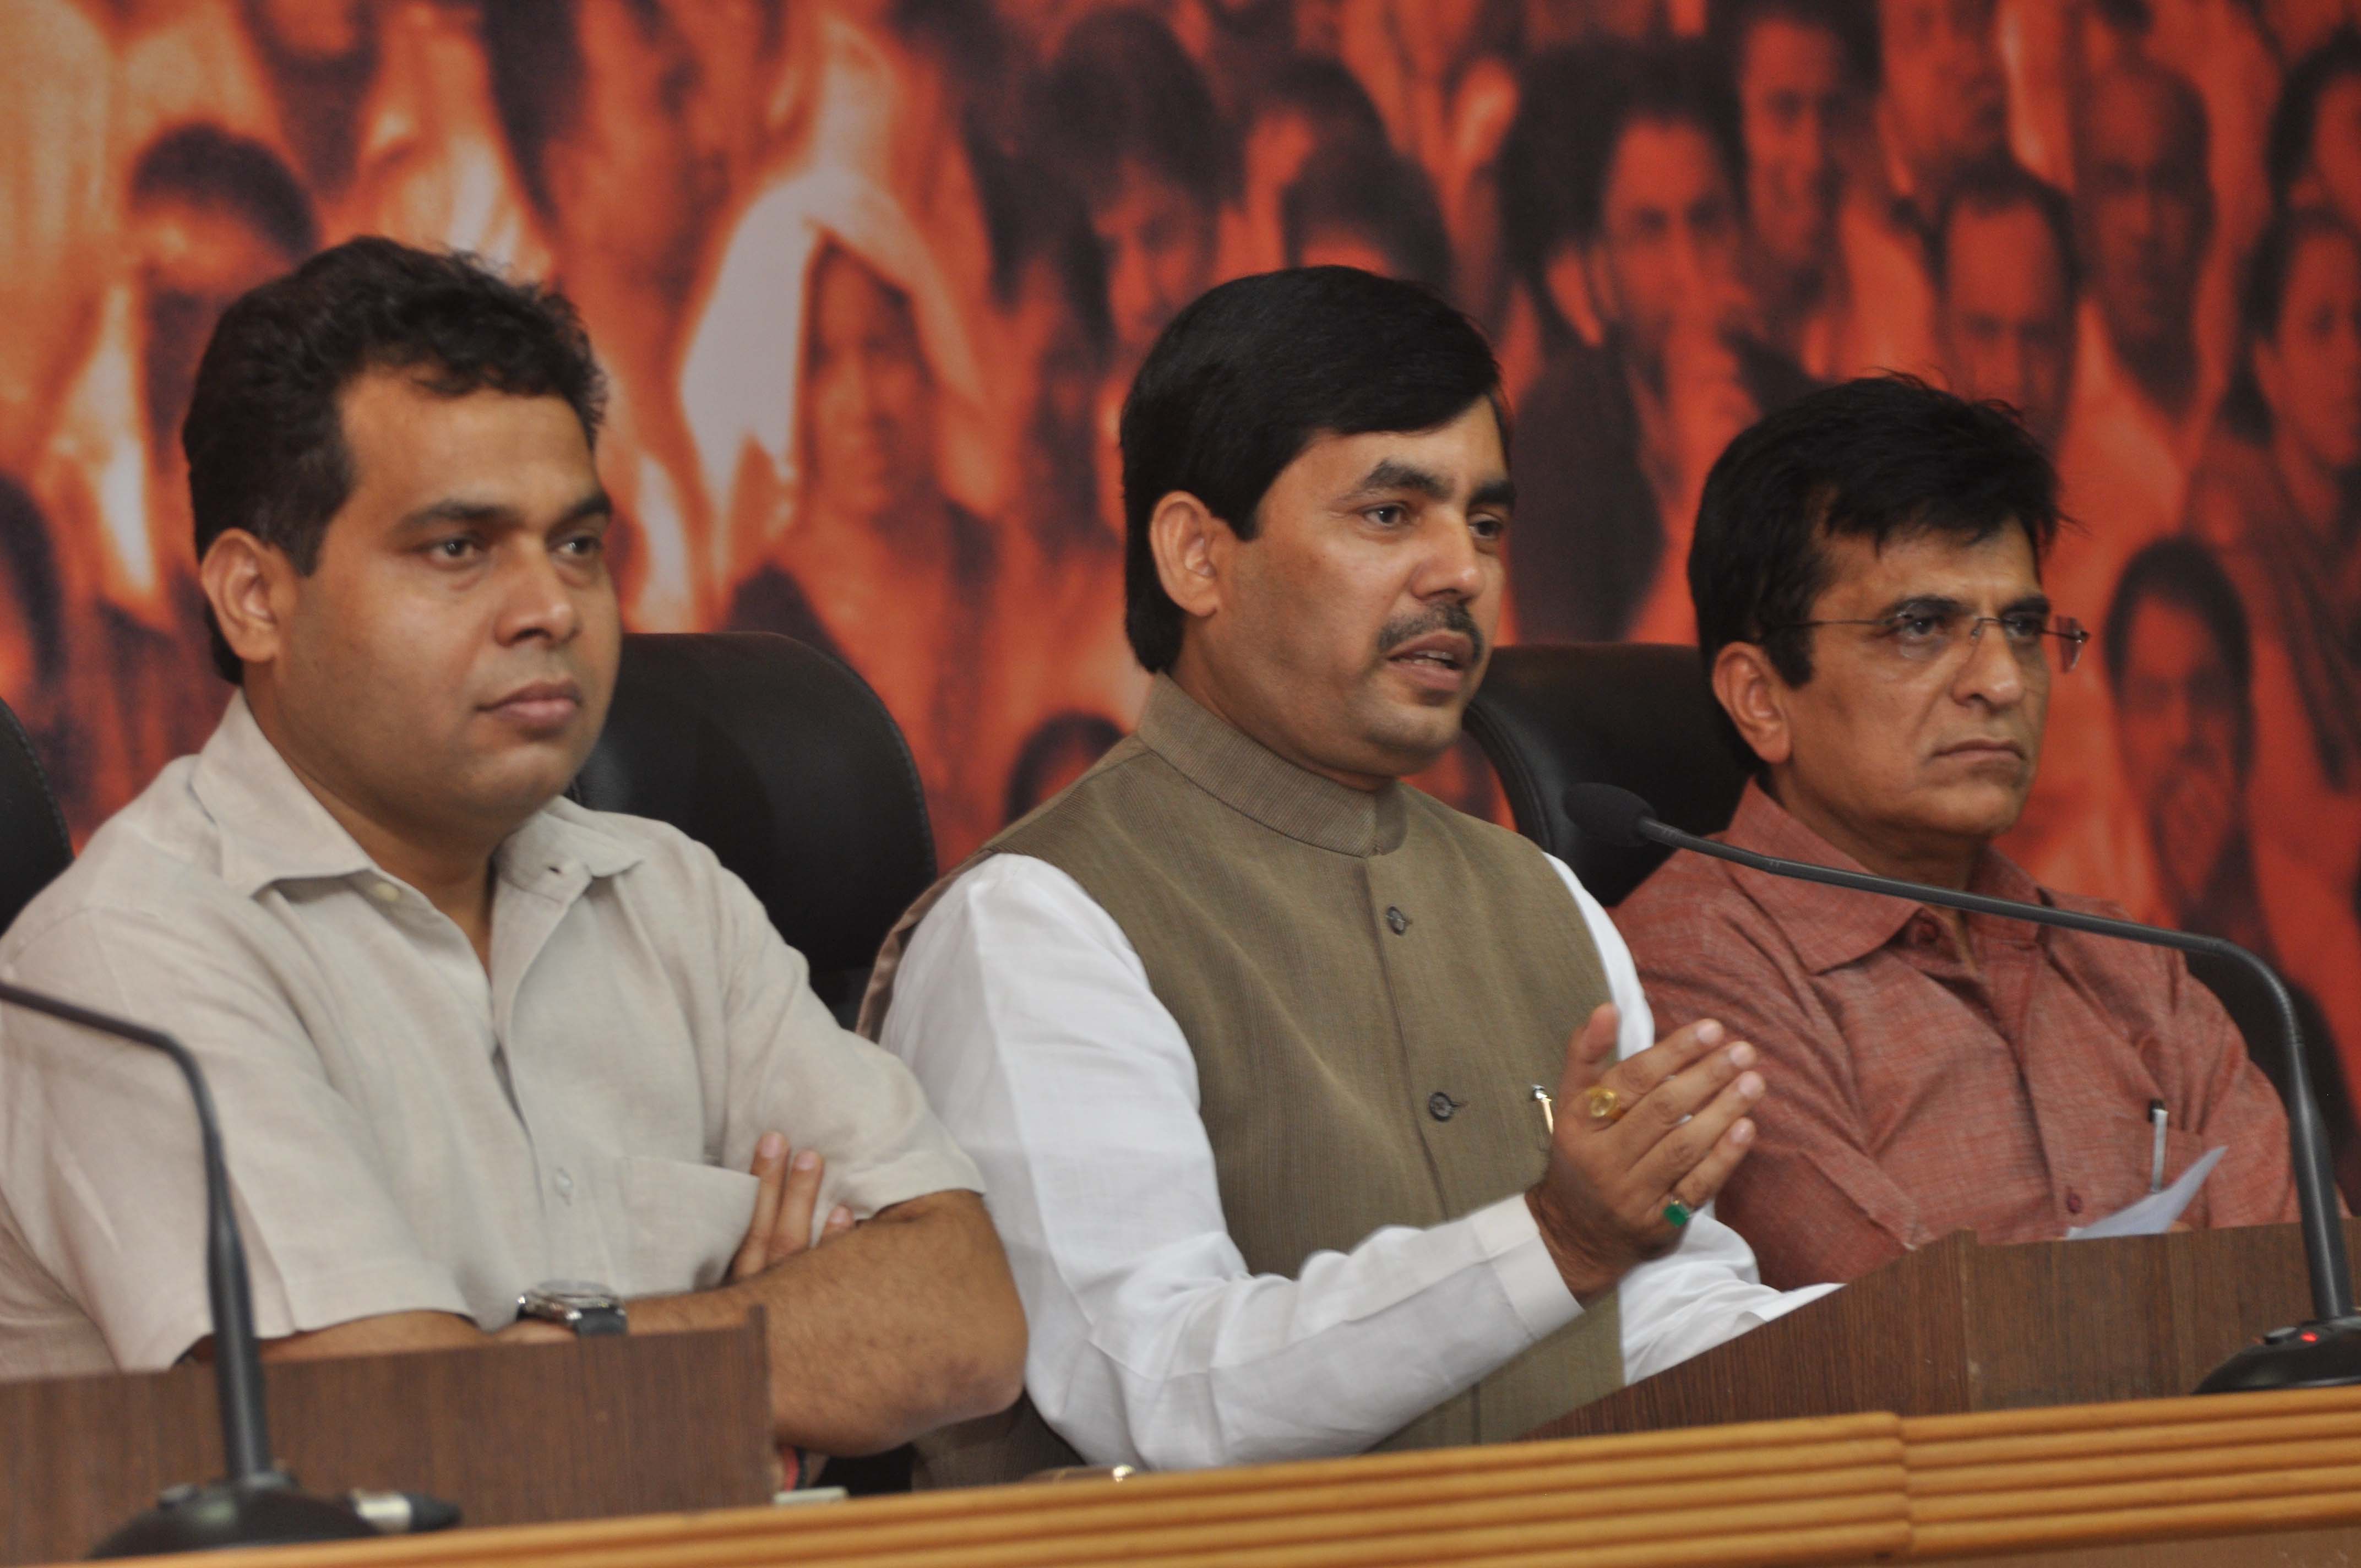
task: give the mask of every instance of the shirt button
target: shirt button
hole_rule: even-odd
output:
[[[2080,1214],[2083,1207],[2083,1201],[2079,1192],[2070,1191],[2067,1194],[2065,1201],[2068,1212],[2071,1214]]]
[[[574,1189],[574,1182],[568,1172],[563,1168],[558,1168],[553,1174],[553,1184],[563,1201],[570,1203]]]
[[[1395,935],[1402,935],[1411,924],[1409,917],[1398,907],[1389,905],[1385,914],[1386,923]]]
[[[370,886],[370,894],[380,902],[390,905],[400,901],[401,894],[400,887],[391,882],[380,881]]]
[[[1455,1101],[1444,1091],[1438,1091],[1431,1094],[1427,1102],[1427,1108],[1431,1116],[1438,1122],[1447,1122],[1453,1117],[1461,1102]]]

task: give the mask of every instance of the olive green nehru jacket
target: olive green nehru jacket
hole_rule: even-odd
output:
[[[1035,856],[1069,874],[1119,925],[1191,1048],[1228,1230],[1253,1271],[1290,1277],[1319,1250],[1349,1251],[1379,1227],[1442,1224],[1530,1187],[1543,1175],[1548,1143],[1532,1085],[1556,1086],[1570,1036],[1610,992],[1584,917],[1558,874],[1534,845],[1397,783],[1366,793],[1282,761],[1159,676],[1137,730],[1073,785],[979,851]],[[1380,1447],[1428,1447],[1509,1439],[1621,1385],[1620,1317],[1609,1299],[1392,1435]],[[1008,1479],[1078,1459],[1027,1402],[1008,1415],[955,1429],[922,1444],[928,1481],[939,1485]],[[862,1025],[873,1036],[884,1014],[903,940],[963,865],[915,906],[886,943]]]

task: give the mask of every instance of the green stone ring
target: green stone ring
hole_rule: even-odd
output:
[[[1677,1229],[1686,1226],[1692,1217],[1693,1211],[1676,1197],[1669,1201],[1663,1211],[1663,1216],[1667,1223]]]

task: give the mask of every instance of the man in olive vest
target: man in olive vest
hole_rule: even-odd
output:
[[[1478,331],[1431,292],[1340,267],[1249,277],[1210,291],[1171,322],[1142,367],[1123,412],[1129,637],[1155,681],[1136,735],[924,897],[888,942],[868,1004],[867,1029],[906,1060],[979,1166],[1031,1321],[1027,1399],[1007,1415],[949,1431],[921,1445],[928,1482],[995,1481],[1073,1463],[1185,1467],[1507,1439],[1795,1305],[1758,1284],[1745,1244],[1700,1211],[1749,1148],[1763,1083],[1752,1047],[1704,1020],[1657,1044],[1631,959],[1598,904],[1536,847],[1400,784],[1450,748],[1499,623],[1511,499],[1497,365]]]

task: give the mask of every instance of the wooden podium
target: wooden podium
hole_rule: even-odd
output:
[[[1554,1420],[1530,1435],[1554,1438],[1880,1410],[1912,1417],[2184,1396],[2235,1351],[2268,1331],[2312,1316],[2299,1228],[2283,1224],[2134,1238],[1982,1247],[1965,1231],[1901,1258],[1844,1288],[1732,1342]],[[2361,1248],[2361,1221],[2345,1221],[2348,1247]]]
[[[307,1491],[326,1496],[358,1488],[422,1492],[459,1505],[468,1527],[703,1509],[766,1503],[774,1491],[766,1357],[761,1314],[737,1329],[270,1365],[266,1381],[271,1433],[280,1458]],[[218,1478],[224,1467],[211,1367],[191,1365],[163,1373],[0,1383],[0,1563],[16,1564],[77,1558],[173,1484]]]

